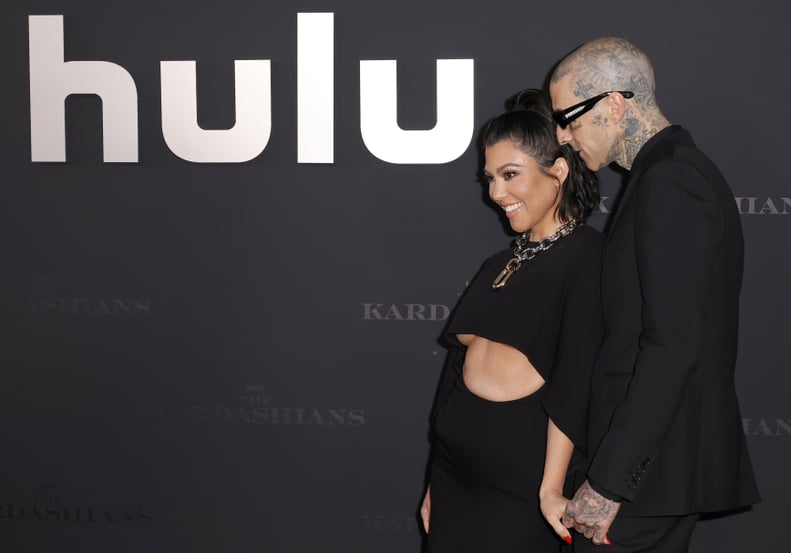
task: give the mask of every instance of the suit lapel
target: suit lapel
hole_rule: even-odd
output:
[[[656,161],[664,156],[678,144],[686,142],[692,143],[687,131],[676,125],[672,125],[662,130],[651,138],[643,147],[636,157],[616,210],[611,219],[605,240],[605,245],[609,240],[622,214],[641,177],[642,173]]]
[[[630,174],[620,198],[618,202],[617,208],[611,219],[605,240],[605,244],[612,235],[618,221],[626,205],[636,186],[639,174],[632,172]]]

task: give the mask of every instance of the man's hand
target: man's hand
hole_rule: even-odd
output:
[[[619,510],[620,506],[619,502],[609,500],[593,490],[586,479],[577,491],[573,499],[567,504],[562,521],[563,525],[568,528],[573,528],[587,538],[592,539],[593,543],[598,545],[610,543],[607,533]]]

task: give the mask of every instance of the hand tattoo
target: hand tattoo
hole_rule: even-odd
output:
[[[586,480],[577,491],[574,497],[568,504],[562,521],[565,526],[569,528],[573,527],[587,538],[592,538],[593,542],[597,544],[605,543],[608,531],[620,508],[620,503],[607,499],[592,489]]]

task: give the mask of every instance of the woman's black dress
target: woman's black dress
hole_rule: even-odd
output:
[[[595,230],[584,226],[557,241],[552,247],[526,262],[501,290],[493,290],[491,284],[513,254],[510,249],[489,257],[457,305],[445,332],[451,347],[443,372],[432,412],[432,445],[430,480],[432,501],[428,553],[476,553],[557,552],[563,543],[541,516],[538,499],[546,447],[548,416],[577,446],[572,465],[585,450],[586,422],[591,369],[602,335],[599,277],[602,236]],[[496,402],[479,397],[465,387],[462,368],[466,349],[456,339],[456,334],[472,334],[515,347],[524,353],[546,382],[538,392],[512,401]]]

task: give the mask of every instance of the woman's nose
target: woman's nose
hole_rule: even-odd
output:
[[[504,181],[502,179],[494,178],[490,182],[490,197],[496,201],[505,197],[506,193]]]

